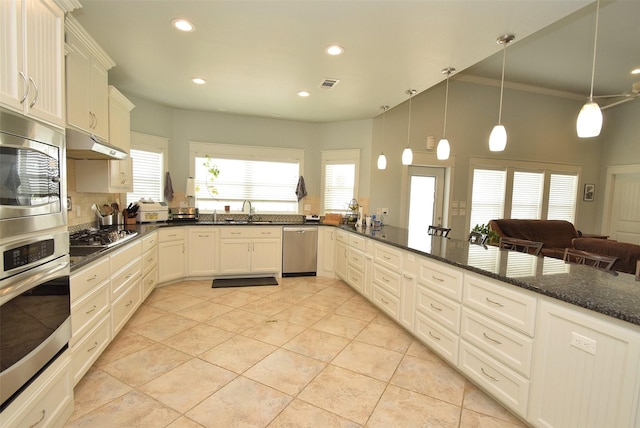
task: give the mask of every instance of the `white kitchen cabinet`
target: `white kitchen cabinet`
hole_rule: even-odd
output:
[[[210,276],[218,273],[219,239],[219,233],[218,228],[206,227],[190,227],[187,232],[188,236],[188,276],[193,277]]]
[[[406,252],[403,256],[403,267],[401,279],[400,300],[400,306],[399,321],[401,325],[411,332],[414,332],[415,314],[415,310],[416,306],[415,301],[415,297],[417,282],[417,258],[415,254]]]
[[[0,1],[0,59],[0,103],[7,108],[61,127],[65,126],[64,119],[64,13],[53,0],[16,0],[12,1]]]
[[[281,228],[271,227],[238,226],[240,227],[223,227],[220,232],[220,264],[219,273],[225,275],[254,274],[280,274],[281,268],[282,253]]]
[[[334,277],[335,273],[334,274],[336,244],[335,237],[335,227],[320,226],[319,229],[318,253],[319,257],[318,256],[317,276]]]
[[[348,246],[346,243],[339,241],[336,242],[335,259],[335,273],[341,280],[347,281],[348,250]]]
[[[158,283],[158,236],[157,232],[153,232],[142,238],[142,273],[143,277],[142,282],[142,295],[143,301],[154,290]]]
[[[163,228],[158,231],[158,281],[161,283],[181,279],[186,276],[186,259],[185,232],[184,228],[178,227],[170,227],[168,228]]]
[[[65,19],[66,39],[68,50],[66,61],[67,125],[95,136],[104,141],[109,141],[109,111],[108,70],[115,65],[113,61],[71,15]]]
[[[531,405],[528,421],[535,426],[554,427],[638,427],[640,422],[637,418],[640,395],[640,328],[635,325],[601,315],[584,309],[544,299],[540,304],[537,323],[533,373],[531,389]]]

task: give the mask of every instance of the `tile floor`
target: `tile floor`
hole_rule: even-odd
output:
[[[343,282],[321,277],[281,278],[279,286],[212,289],[210,281],[189,281],[158,288],[148,298],[75,389],[75,409],[66,427],[357,427],[520,427],[526,426],[474,386]]]

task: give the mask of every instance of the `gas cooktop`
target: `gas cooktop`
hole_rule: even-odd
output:
[[[70,243],[70,248],[73,253],[74,248],[87,248],[104,249],[123,244],[136,236],[138,232],[132,230],[117,228],[106,228],[104,229],[87,229],[72,233],[69,235]]]

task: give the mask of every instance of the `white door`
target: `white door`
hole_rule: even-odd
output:
[[[615,179],[613,193],[613,204],[611,218],[611,226],[610,233],[611,239],[629,243],[640,244],[640,174],[632,174],[616,174]]]
[[[427,235],[428,225],[443,225],[444,187],[444,168],[439,168],[415,166],[409,167],[409,214],[408,225],[410,246],[413,239],[422,240]]]

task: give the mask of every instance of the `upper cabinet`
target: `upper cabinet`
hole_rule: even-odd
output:
[[[130,148],[130,112],[135,106],[113,86],[108,86],[108,106],[109,128],[109,141],[111,145],[116,146],[128,153]]]
[[[2,0],[0,6],[0,59],[0,104],[8,108],[64,128],[63,88],[64,83],[64,12],[51,0]]]
[[[72,16],[68,16],[65,22],[67,50],[66,65],[67,125],[95,136],[104,141],[109,141],[109,107],[108,70],[116,64],[77,22]]]

